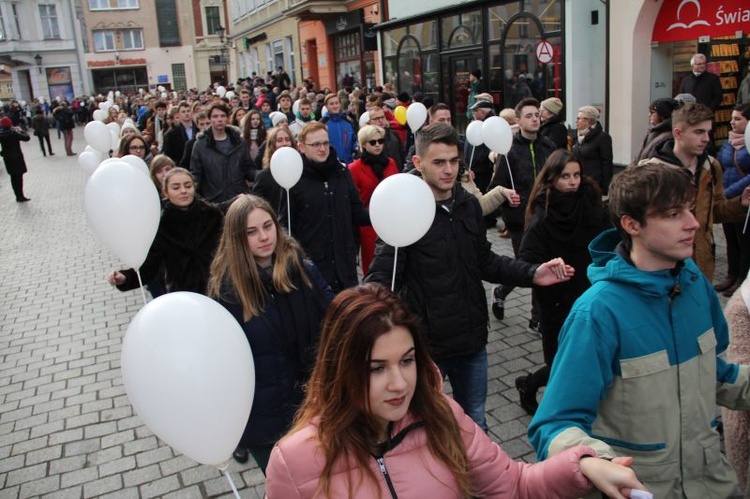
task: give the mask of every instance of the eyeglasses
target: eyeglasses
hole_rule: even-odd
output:
[[[129,146],[129,149],[127,150],[131,151],[135,150],[137,151],[142,150],[146,150],[146,147],[144,146]]]
[[[384,144],[385,140],[382,138],[378,139],[368,140],[369,145],[373,146],[380,145]]]
[[[330,142],[326,141],[325,142],[305,143],[306,146],[317,149],[320,148],[327,148],[330,146]]]

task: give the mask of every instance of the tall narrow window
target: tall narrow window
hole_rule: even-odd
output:
[[[22,39],[22,35],[21,33],[19,17],[18,8],[18,4],[13,3],[12,6],[12,12],[14,20],[15,28],[15,33],[18,40]]]
[[[160,46],[180,46],[180,41],[179,31],[177,23],[178,18],[175,0],[156,0],[156,17],[158,20],[159,40]]]
[[[183,91],[187,90],[185,67],[185,63],[180,63],[176,64],[172,64],[173,90],[179,91]]]
[[[206,28],[206,35],[216,35],[218,28],[221,24],[220,13],[220,8],[217,6],[205,6]]]
[[[44,39],[60,39],[60,34],[56,9],[56,5],[50,4],[40,4],[39,9],[42,26],[43,35]]]

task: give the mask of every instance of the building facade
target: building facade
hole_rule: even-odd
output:
[[[84,13],[83,24],[86,30],[84,42],[86,75],[94,92],[104,94],[110,91],[134,92],[140,89],[149,90],[162,86],[168,90],[183,90],[196,86],[195,64],[193,50],[194,31],[192,7],[189,0],[82,0]]]
[[[16,99],[30,101],[43,97],[49,100],[59,97],[71,98],[86,91],[80,61],[81,34],[77,19],[76,9],[72,0],[30,0],[22,1],[0,0],[0,65],[5,65],[11,76],[11,91]],[[6,96],[9,91],[6,84]]]
[[[214,84],[219,85],[224,85],[234,80],[236,71],[234,67],[237,62],[237,56],[231,38],[236,29],[230,19],[226,0],[192,0],[192,13],[195,34],[194,43],[194,62],[198,88],[202,90]]]

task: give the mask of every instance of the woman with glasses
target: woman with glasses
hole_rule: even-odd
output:
[[[271,206],[277,213],[281,210],[286,210],[286,206],[280,206],[281,194],[283,189],[275,180],[270,170],[270,160],[276,150],[283,147],[290,147],[297,148],[296,141],[288,127],[284,126],[280,126],[269,129],[262,159],[262,169],[257,172],[252,192],[268,201]]]
[[[600,113],[594,106],[582,106],[578,111],[576,122],[577,129],[575,135],[572,150],[580,158],[583,175],[590,177],[596,181],[606,197],[613,173],[613,158],[612,139],[610,135],[604,131],[599,120]]]
[[[151,161],[153,158],[152,154],[148,151],[148,147],[145,140],[142,136],[133,134],[135,135],[130,135],[121,139],[119,148],[115,157],[121,158],[127,155],[134,155],[144,160],[147,166],[150,166]]]
[[[375,189],[384,178],[399,172],[398,168],[394,159],[387,156],[385,152],[385,130],[379,126],[371,125],[366,125],[359,130],[358,135],[360,158],[349,164],[349,170],[365,209],[369,209],[369,201]],[[367,274],[374,255],[374,251],[377,235],[371,226],[363,226],[359,228],[361,249],[361,261],[363,276]]]
[[[182,168],[177,167],[171,169],[164,177],[163,190],[166,197],[157,233],[146,258],[140,269],[142,282],[150,283],[163,266],[167,292],[188,291],[205,294],[211,262],[221,235],[223,220],[223,213],[219,208],[198,198],[195,189],[195,183],[192,173]],[[140,287],[135,269],[112,271],[107,278],[108,282],[122,291],[126,291]]]

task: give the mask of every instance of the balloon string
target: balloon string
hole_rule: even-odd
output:
[[[289,188],[286,188],[287,197],[287,211],[288,219],[287,217],[288,225],[288,232],[290,237],[292,236],[291,219],[290,198],[290,192]]]
[[[473,159],[475,148],[476,147],[472,145],[469,164],[468,166],[468,170],[471,171],[472,169]]]
[[[147,301],[145,292],[139,269],[136,270],[136,271],[141,292],[144,304],[145,306],[147,303]]]
[[[391,292],[395,292],[396,269],[397,267],[398,250],[398,246],[397,245],[394,249],[395,249],[394,256],[394,263],[392,275],[392,279]]]
[[[514,191],[516,190],[514,184],[513,176],[511,170],[508,159],[507,155],[504,155],[510,179],[511,187]]]
[[[748,221],[750,218],[750,207],[749,205],[746,216],[742,233],[745,234],[747,230],[748,226]]]
[[[241,499],[241,498],[235,485],[229,473],[226,468],[222,469],[220,468],[222,472],[228,481],[232,490],[234,494],[237,499]]]

